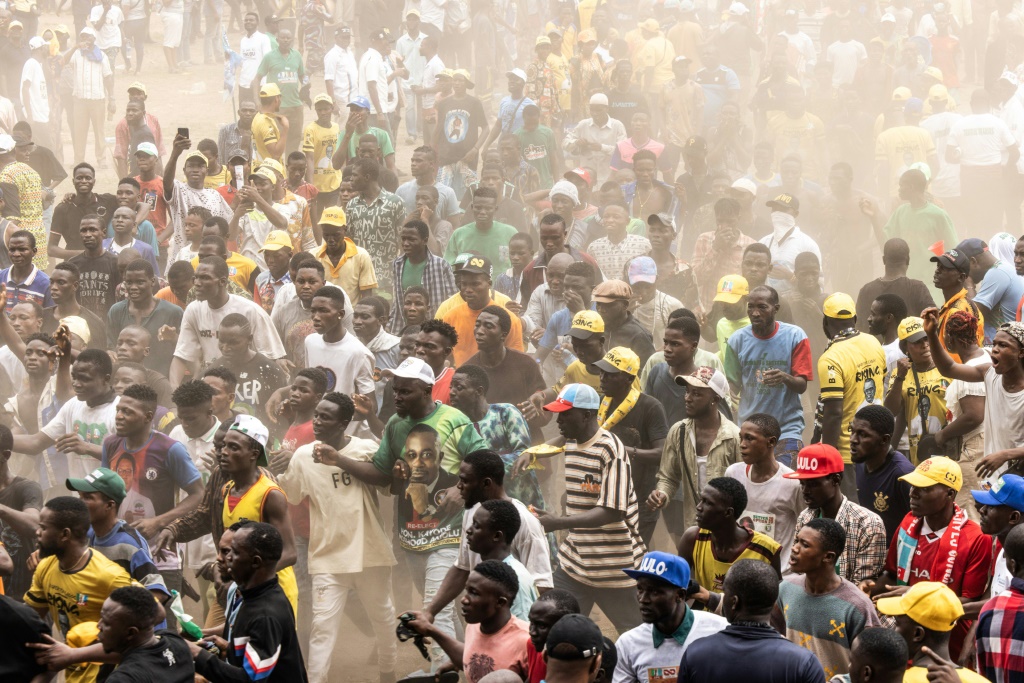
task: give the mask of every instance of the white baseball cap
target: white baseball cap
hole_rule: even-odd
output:
[[[506,71],[506,76],[513,76],[521,80],[525,83],[527,80],[527,75],[522,69],[518,68],[514,68],[507,72]]]
[[[747,178],[740,178],[732,183],[731,188],[745,191],[756,196],[757,192],[757,186],[755,182]]]
[[[238,414],[228,430],[238,431],[252,438],[265,447],[269,444],[269,430],[258,418],[252,415],[244,414]]]
[[[48,45],[47,41],[37,36],[33,36],[29,41],[28,46],[30,50],[34,50]]]
[[[436,382],[434,372],[428,364],[420,358],[414,357],[409,357],[402,362],[399,366],[391,371],[394,377],[413,379],[418,379],[431,386]]]
[[[594,93],[591,97],[588,104],[595,105],[600,105],[609,106],[609,100],[606,94],[600,93]]]

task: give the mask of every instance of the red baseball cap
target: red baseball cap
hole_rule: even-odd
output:
[[[810,479],[819,478],[844,471],[844,461],[837,449],[830,445],[818,443],[807,446],[800,450],[797,457],[796,471],[782,475],[787,479]]]
[[[574,176],[583,180],[589,188],[593,183],[592,176],[589,170],[582,167],[578,167],[564,173],[563,178],[572,181]]]

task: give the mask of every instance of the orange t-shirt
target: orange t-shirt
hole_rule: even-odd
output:
[[[454,327],[458,335],[459,341],[452,351],[456,367],[460,366],[478,351],[474,335],[475,322],[481,311],[471,309],[467,303],[463,302],[445,313],[441,319]],[[519,351],[524,351],[522,336],[522,327],[518,316],[509,312],[512,322],[511,330],[506,337],[505,344],[507,348]],[[492,298],[488,305],[496,304]]]
[[[186,304],[177,298],[169,286],[160,289],[154,296],[159,299],[166,301],[184,309]]]

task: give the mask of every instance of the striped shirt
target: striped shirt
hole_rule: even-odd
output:
[[[586,443],[567,442],[565,450],[566,508],[567,515],[584,513],[596,507],[605,507],[625,513],[623,519],[601,527],[570,529],[560,547],[558,553],[560,568],[580,583],[596,587],[630,588],[635,585],[633,580],[622,573],[623,568],[637,567],[646,550],[638,530],[638,504],[632,482],[631,466],[622,443],[618,437],[603,429],[598,429],[596,434]]]
[[[73,70],[73,87],[72,94],[75,99],[96,100],[103,100],[106,96],[104,78],[113,75],[109,61],[106,55],[101,52],[101,61],[93,61],[86,58],[79,48],[70,58],[68,66]]]

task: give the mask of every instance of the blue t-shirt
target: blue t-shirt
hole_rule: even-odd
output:
[[[152,432],[148,441],[138,450],[129,450],[124,438],[112,434],[103,440],[101,465],[118,473],[125,481],[128,494],[119,509],[119,516],[130,523],[138,520],[164,514],[175,506],[175,492],[201,480],[201,475],[192,461],[184,445],[159,432]]]
[[[538,344],[540,348],[553,349],[560,343],[558,338],[568,335],[572,325],[572,320],[575,314],[571,312],[566,308],[561,308],[550,317],[543,336]],[[572,351],[570,347],[563,350],[572,357]],[[590,310],[596,310],[596,304],[591,303]],[[566,365],[570,364],[575,358],[573,357],[566,361]]]
[[[802,377],[810,381],[813,377],[813,364],[809,341],[803,330],[795,325],[777,322],[775,331],[770,337],[763,339],[754,334],[752,327],[746,326],[729,335],[724,361],[726,376],[731,384],[742,386],[738,415],[739,422],[756,413],[765,413],[775,416],[780,424],[782,432],[781,438],[802,438],[805,422],[800,395],[781,384],[774,386],[765,385],[761,379],[766,370],[779,370],[796,377]]]
[[[11,267],[0,270],[0,281],[7,289],[6,312],[8,316],[15,305],[30,301],[38,303],[43,309],[51,308],[56,305],[50,294],[50,280],[45,272],[33,266],[32,272],[24,282],[18,283],[11,279]]]
[[[155,253],[152,247],[143,240],[138,237],[131,246],[126,248],[131,248],[136,249],[139,253],[141,258],[146,260],[152,265],[156,276],[160,276],[160,270]],[[110,250],[110,247],[113,242],[113,238],[108,237],[103,240],[103,246],[105,250]]]
[[[915,469],[914,465],[898,451],[891,451],[882,467],[871,473],[867,472],[865,463],[855,464],[856,485],[858,493],[858,501],[861,506],[878,514],[881,518],[885,527],[887,540],[892,540],[905,516],[910,511],[909,502],[910,485],[899,478]]]
[[[1015,320],[1017,306],[1024,295],[1024,279],[1017,275],[1013,266],[1002,261],[998,261],[995,265],[987,271],[977,290],[974,301],[992,311],[993,315],[985,317],[984,326],[985,337],[991,341],[1001,324]]]
[[[509,134],[514,133],[524,127],[523,118],[523,109],[529,105],[536,103],[528,97],[524,96],[521,100],[517,99],[513,99],[510,95],[506,95],[502,100],[499,106],[498,118],[501,128],[501,132]]]

